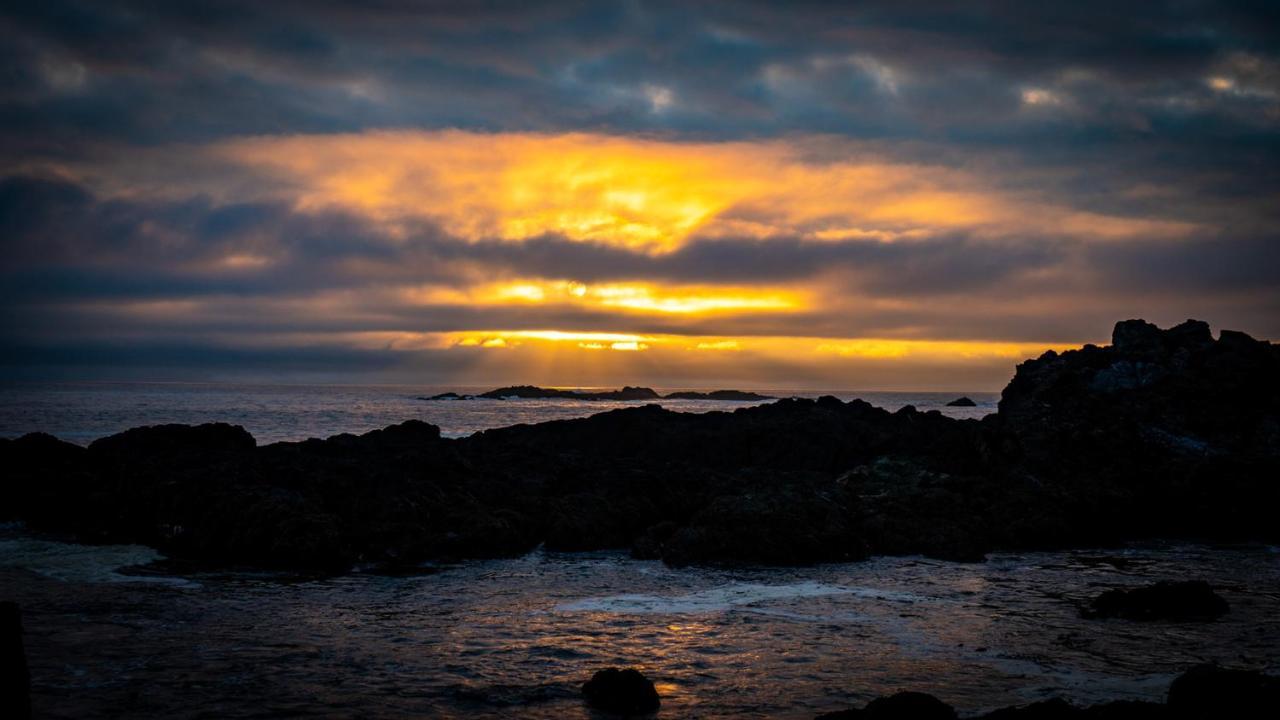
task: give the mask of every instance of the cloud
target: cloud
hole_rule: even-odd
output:
[[[136,368],[148,358],[188,368],[249,366],[313,372],[327,365],[367,372],[505,381],[538,367],[561,383],[734,373],[747,378],[810,378],[814,384],[890,384],[894,365],[915,382],[972,381],[998,386],[1012,360],[1000,348],[1103,340],[1116,318],[1141,315],[1165,323],[1194,316],[1268,337],[1280,335],[1276,226],[1280,218],[1280,41],[1275,7],[1263,3],[1031,4],[772,3],[386,3],[356,9],[345,3],[156,3],[47,0],[0,11],[0,335],[11,367],[70,367],[79,347],[86,362]]]

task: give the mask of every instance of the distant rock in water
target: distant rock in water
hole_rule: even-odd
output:
[[[493,399],[507,399],[511,398],[530,399],[545,399],[549,398],[587,400],[642,400],[659,399],[660,395],[650,388],[626,386],[620,390],[604,391],[579,391],[543,388],[535,386],[511,386],[493,390],[477,395],[478,398]]]
[[[961,397],[946,403],[946,406],[951,407],[976,407],[977,403],[966,396],[965,397]]]
[[[735,390],[717,390],[709,392],[685,391],[676,392],[663,396],[650,388],[626,386],[619,390],[591,391],[568,390],[523,385],[499,388],[476,395],[461,395],[452,391],[433,396],[418,398],[424,400],[495,399],[499,400],[514,399],[565,399],[591,401],[627,401],[667,399],[732,401],[762,401],[776,399],[770,396]]]
[[[1228,613],[1229,605],[1204,581],[1166,582],[1133,589],[1112,589],[1103,593],[1093,601],[1091,608],[1085,611],[1085,616],[1101,618],[1118,618],[1141,621],[1169,620],[1178,621],[1212,620]]]
[[[636,669],[626,669],[608,668],[595,673],[592,678],[583,685],[583,693],[589,704],[597,710],[625,716],[650,714],[656,712],[660,706],[660,698],[653,683]]]
[[[444,400],[456,400],[469,399],[473,396],[466,396],[453,392],[447,392],[428,397],[426,396],[418,397],[419,400],[441,401]]]
[[[664,399],[712,400],[729,401],[761,401],[775,399],[774,397],[754,393],[735,390],[718,390],[705,393],[693,391],[674,392],[665,395]]]

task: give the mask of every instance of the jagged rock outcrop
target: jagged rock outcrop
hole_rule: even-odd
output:
[[[73,534],[85,540],[148,543],[185,562],[340,572],[362,563],[409,570],[424,561],[519,554],[542,543],[556,551],[630,547],[637,557],[660,557],[672,563],[803,563],[851,560],[877,554],[915,554],[975,562],[994,549],[1063,547],[1155,536],[1277,539],[1272,513],[1280,495],[1280,356],[1273,345],[1226,331],[1215,341],[1202,323],[1190,322],[1165,331],[1137,320],[1117,324],[1113,346],[1047,354],[1019,365],[993,417],[962,421],[908,407],[892,413],[860,401],[790,399],[724,412],[685,415],[648,404],[575,419],[496,429],[459,439],[442,438],[437,427],[414,420],[367,434],[258,447],[243,429],[222,425],[140,428],[94,442],[87,450],[41,434],[0,442],[0,519],[24,519],[34,529]]]

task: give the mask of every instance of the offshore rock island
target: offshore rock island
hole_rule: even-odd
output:
[[[89,543],[145,543],[192,567],[256,567],[339,574],[358,566],[408,572],[427,562],[520,555],[542,544],[549,550],[629,549],[636,558],[660,558],[670,564],[803,564],[905,554],[978,562],[990,551],[1103,545],[1147,537],[1280,540],[1274,514],[1280,487],[1280,347],[1226,330],[1215,340],[1206,323],[1190,321],[1166,330],[1132,319],[1116,324],[1111,345],[1043,355],[1019,365],[993,416],[963,421],[907,407],[892,413],[860,401],[786,399],[730,412],[681,414],[653,405],[609,411],[588,418],[519,425],[448,440],[432,425],[414,420],[368,433],[261,446],[242,428],[225,424],[145,426],[95,441],[87,449],[39,433],[0,442],[0,461],[7,470],[0,503],[5,518]]]
[[[564,399],[590,401],[608,400],[613,401],[635,401],[667,399],[678,400],[711,400],[752,402],[777,399],[771,396],[736,390],[716,390],[708,392],[690,391],[678,391],[663,395],[650,388],[626,386],[618,390],[592,391],[549,388],[523,385],[504,387],[474,395],[468,395],[450,392],[419,398],[423,400],[457,400],[480,399],[505,400],[510,399]]]

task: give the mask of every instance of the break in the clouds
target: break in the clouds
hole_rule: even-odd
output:
[[[82,377],[302,376],[480,383],[517,381],[570,385],[629,383],[996,388],[1019,359],[1042,350],[1104,340],[1113,320],[1140,315],[1165,324],[1192,316],[1269,338],[1280,334],[1280,19],[1270,3],[1029,4],[1025,3],[378,3],[211,3],[35,2],[7,6],[0,16],[0,334],[6,375]]]

